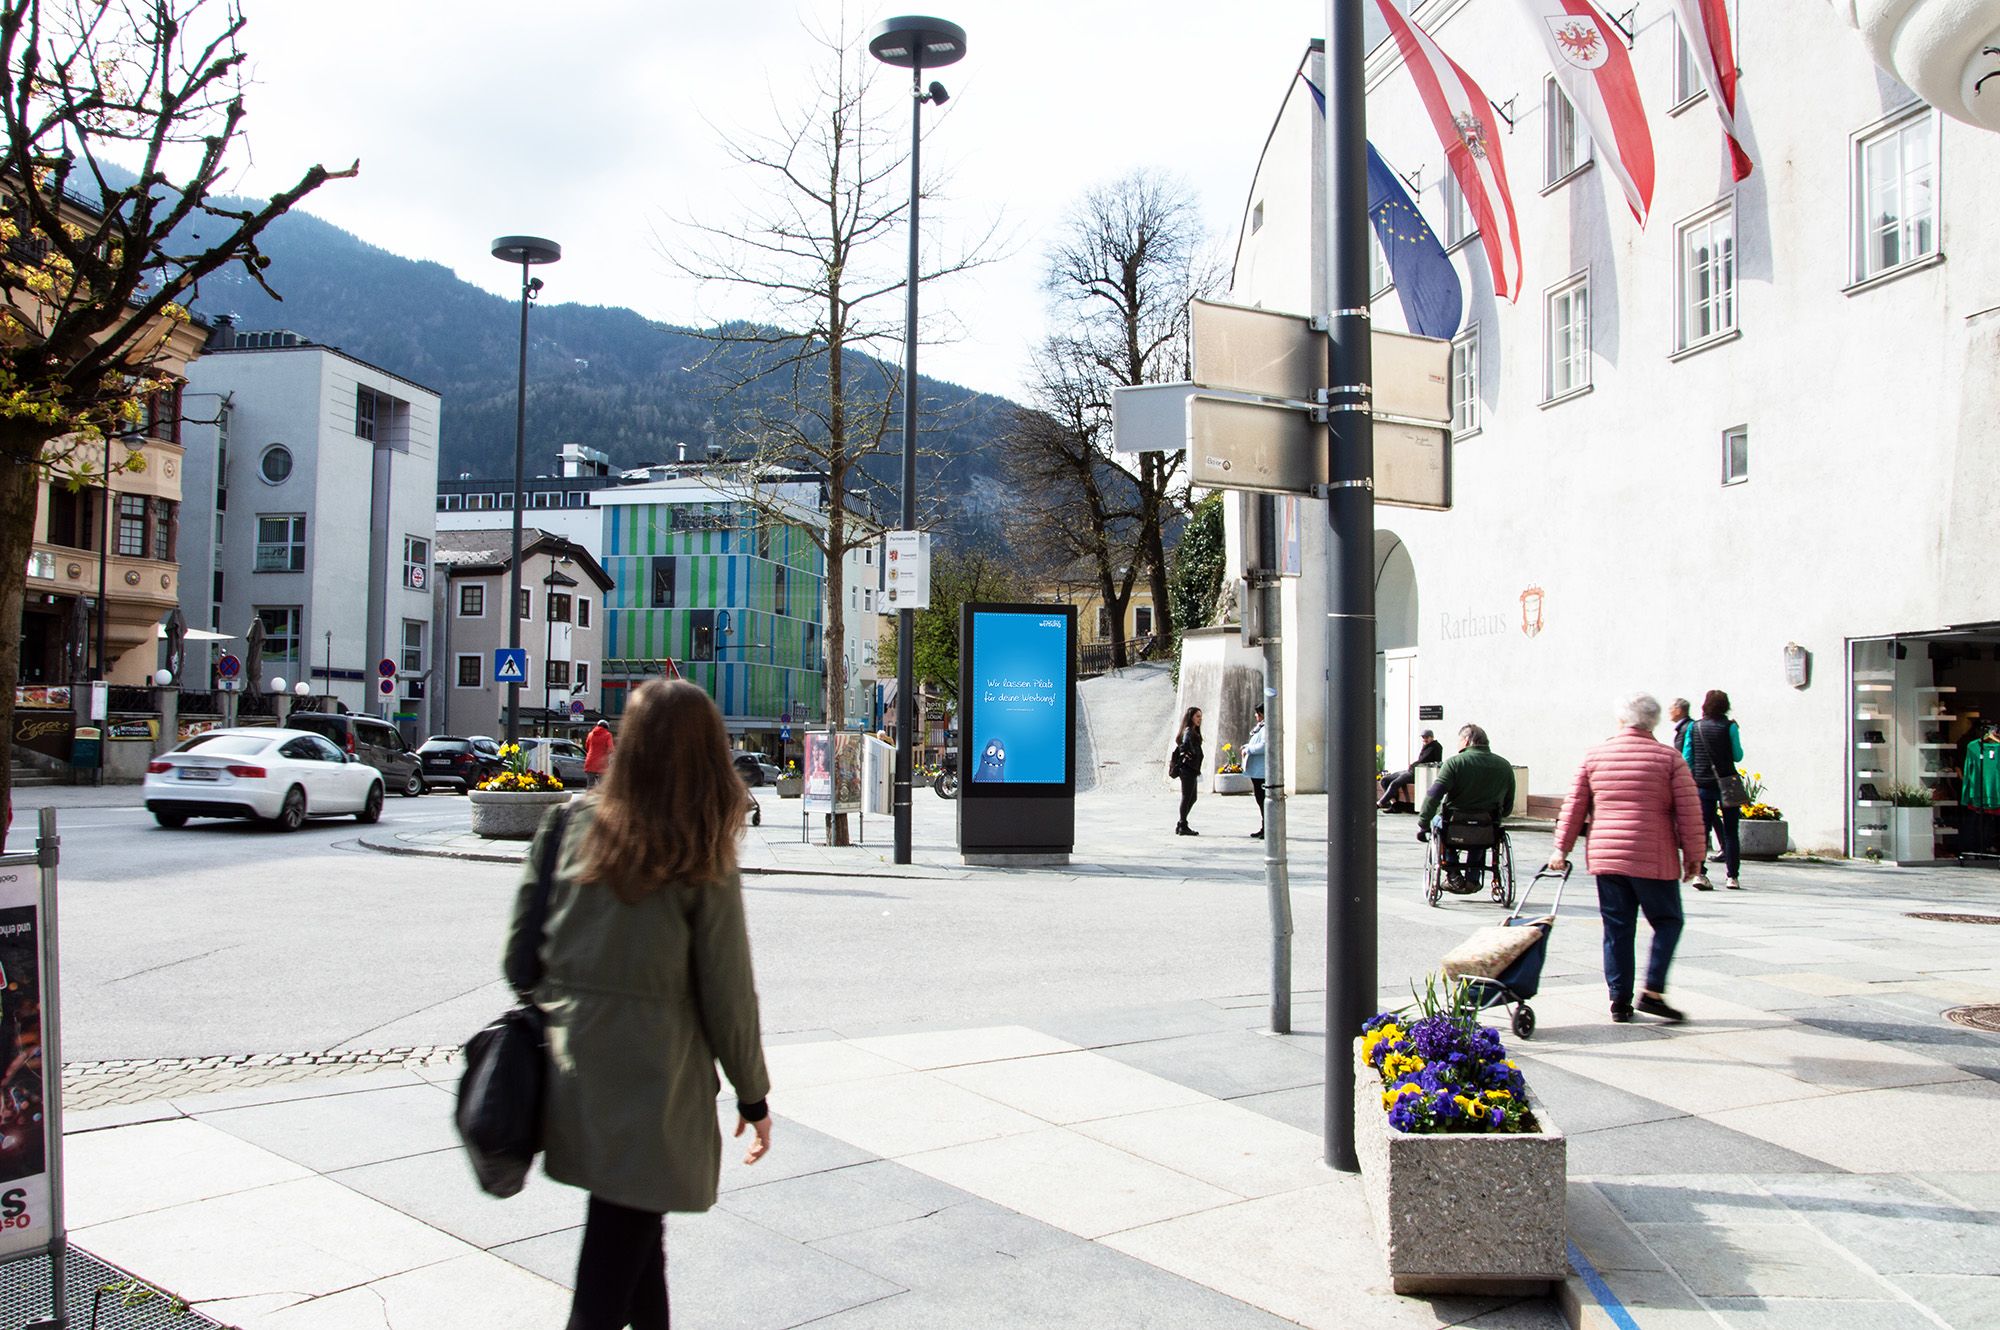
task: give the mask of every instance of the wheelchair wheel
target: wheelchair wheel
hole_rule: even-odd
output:
[[[1425,845],[1425,893],[1428,904],[1434,907],[1438,906],[1443,890],[1443,869],[1437,838],[1435,834]]]
[[[1512,908],[1516,899],[1516,891],[1510,839],[1502,834],[1495,851],[1496,861],[1491,893],[1494,900],[1508,908]]]
[[[1517,1037],[1526,1040],[1531,1038],[1536,1025],[1536,1018],[1531,1008],[1525,1002],[1517,1005],[1511,1020],[1512,1028]]]

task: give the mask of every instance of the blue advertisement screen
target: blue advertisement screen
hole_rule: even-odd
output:
[[[1064,614],[973,612],[972,695],[966,700],[971,722],[970,782],[978,783],[1061,785],[1067,782],[1070,723],[1068,679],[1068,617]]]

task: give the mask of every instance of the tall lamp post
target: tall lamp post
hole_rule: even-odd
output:
[[[517,393],[517,426],[512,503],[512,534],[508,618],[509,624],[508,647],[516,652],[520,647],[520,626],[521,560],[525,455],[525,388],[526,384],[529,306],[543,286],[542,280],[531,275],[532,266],[553,263],[561,258],[561,247],[556,242],[532,236],[503,236],[493,241],[492,254],[503,262],[520,264],[522,276]],[[506,733],[508,744],[518,743],[521,680],[508,683]]]
[[[888,66],[911,69],[912,119],[905,355],[903,382],[904,413],[901,464],[901,530],[916,530],[915,444],[918,418],[917,363],[919,292],[919,233],[921,110],[926,101],[942,104],[949,96],[941,83],[923,84],[923,70],[954,64],[966,54],[966,34],[960,26],[941,19],[919,16],[899,16],[884,20],[869,33],[869,52]],[[912,862],[912,799],[914,708],[913,610],[905,608],[898,610],[897,743],[894,766],[893,859],[898,865]]]

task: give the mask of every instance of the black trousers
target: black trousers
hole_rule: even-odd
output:
[[[617,1205],[592,1194],[589,1202],[568,1330],[667,1330],[670,1324],[665,1262],[663,1215]]]
[[[1187,823],[1187,818],[1197,799],[1199,776],[1199,772],[1185,772],[1180,776],[1181,788],[1181,798],[1179,814],[1179,824],[1184,827]]]
[[[1265,786],[1265,779],[1252,777],[1250,783],[1252,791],[1259,813],[1261,830],[1264,824]]]

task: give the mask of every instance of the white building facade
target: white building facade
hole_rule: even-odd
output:
[[[1829,6],[1744,7],[1734,34],[1741,77],[1736,123],[1756,170],[1736,184],[1716,112],[1686,57],[1669,4],[1642,0],[1629,23],[1658,166],[1650,221],[1642,230],[1550,80],[1546,52],[1510,0],[1431,0],[1411,13],[1514,120],[1502,143],[1521,232],[1524,279],[1518,301],[1499,301],[1431,123],[1392,43],[1369,59],[1369,135],[1447,244],[1467,296],[1454,356],[1454,508],[1444,513],[1377,508],[1378,677],[1385,767],[1403,765],[1420,730],[1483,724],[1497,751],[1530,768],[1532,796],[1560,797],[1583,751],[1610,731],[1612,698],[1635,689],[1696,701],[1712,687],[1730,694],[1747,757],[1800,847],[1926,861],[2000,849],[1992,814],[1963,807],[1957,775],[1968,742],[2000,714],[2000,565],[1989,508],[2000,473],[2000,270],[1990,220],[2000,200],[2000,137],[1941,116],[1877,67]],[[1274,309],[1324,312],[1324,266],[1315,249],[1323,122],[1304,83],[1293,80],[1245,205],[1231,299]],[[1286,587],[1288,709],[1298,789],[1324,787],[1325,505],[1304,503],[1304,576]],[[1922,830],[1899,829],[1887,796],[1896,786],[1928,790],[1940,805]],[[1373,298],[1378,327],[1405,326],[1393,287]]]
[[[263,626],[262,676],[310,683],[314,694],[330,694],[350,710],[391,717],[419,739],[430,728],[429,697],[437,685],[431,646],[433,548],[440,397],[436,392],[341,352],[285,333],[225,332],[190,368],[186,405],[181,607],[188,622],[242,637],[254,620]],[[220,652],[189,643],[188,677],[205,680]],[[394,662],[392,693],[379,690],[383,661]]]

